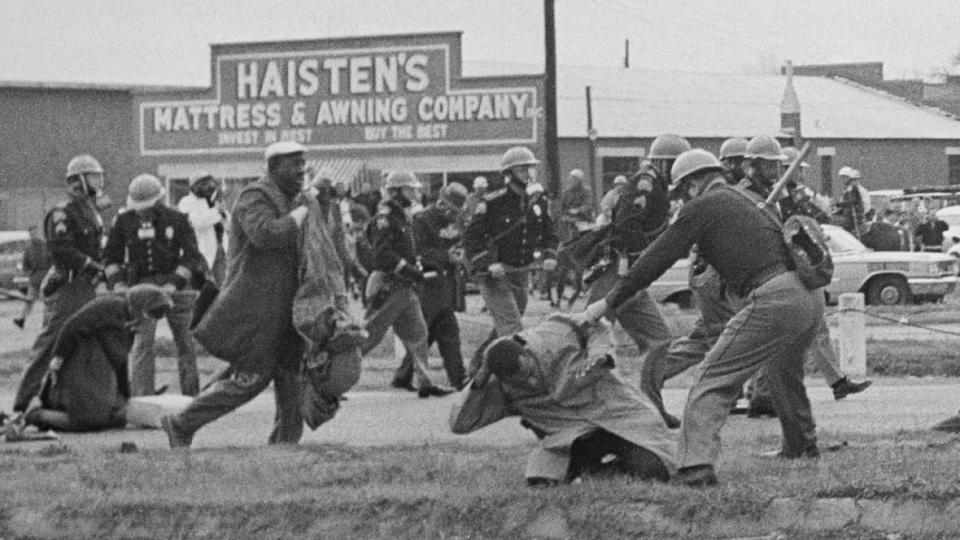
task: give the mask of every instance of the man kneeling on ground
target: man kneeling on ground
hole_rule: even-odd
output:
[[[39,396],[39,405],[33,404],[19,419],[8,426],[6,435],[9,441],[23,435],[23,430],[29,425],[62,431],[90,431],[113,428],[122,428],[126,423],[126,406],[130,393],[127,371],[127,358],[132,346],[135,331],[146,317],[160,319],[174,306],[169,293],[151,283],[132,286],[124,295],[105,295],[92,300],[65,321],[59,332],[53,350],[53,357]]]
[[[521,424],[535,433],[542,443],[528,458],[526,477],[529,485],[541,485],[572,481],[585,474],[623,473],[647,480],[667,481],[675,468],[675,441],[657,410],[620,375],[610,354],[609,327],[604,324],[583,323],[561,315],[553,315],[545,322],[514,335],[499,338],[485,351],[482,366],[464,394],[464,399],[451,410],[450,424],[453,433],[466,434],[511,415],[521,415]]]

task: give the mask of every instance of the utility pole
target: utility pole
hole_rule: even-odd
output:
[[[592,110],[591,86],[586,86],[585,89],[587,122],[589,146],[588,167],[593,201],[595,209],[599,208],[599,203],[603,195],[602,179],[596,173],[596,143],[598,134],[596,129],[593,127]]]
[[[560,180],[557,173],[559,165],[559,158],[557,124],[556,86],[556,64],[555,33],[554,0],[544,0],[545,44],[545,90],[544,103],[545,125],[545,149],[546,153],[544,171],[546,178],[546,186],[548,195],[555,198],[560,194]]]

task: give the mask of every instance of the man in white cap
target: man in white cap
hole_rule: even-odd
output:
[[[191,396],[199,394],[199,382],[194,344],[188,331],[196,298],[196,278],[202,279],[208,269],[207,264],[197,247],[197,240],[185,214],[165,206],[162,202],[165,191],[159,179],[149,174],[140,174],[131,181],[125,209],[118,215],[110,232],[104,252],[105,274],[109,288],[120,281],[129,286],[145,283],[158,285],[171,294],[175,302],[174,308],[166,315],[177,349],[180,393]],[[157,319],[145,319],[138,331],[131,350],[130,361],[131,393],[135,396],[154,395],[156,390],[154,338],[156,333]]]
[[[195,331],[198,341],[213,355],[231,363],[229,374],[205,390],[180,413],[163,417],[161,423],[171,447],[189,447],[197,430],[251,400],[273,382],[276,406],[275,424],[269,443],[297,444],[302,435],[304,422],[300,407],[301,383],[300,371],[304,342],[292,324],[292,305],[299,284],[298,269],[299,257],[298,236],[309,211],[302,197],[305,163],[303,146],[293,142],[272,143],[266,150],[267,175],[243,188],[232,210],[227,277],[223,288]]]

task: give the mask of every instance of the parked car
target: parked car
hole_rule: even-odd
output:
[[[866,247],[854,236],[842,228],[834,225],[822,225],[835,267],[832,283],[824,289],[828,303],[837,303],[840,294],[854,292],[864,293],[867,305],[892,305],[909,303],[915,301],[938,301],[955,290],[960,280],[960,261],[943,253],[933,253],[898,251],[873,251]],[[663,303],[676,303],[683,307],[692,307],[691,292],[688,287],[688,276],[689,260],[680,260],[650,286],[649,290],[654,299]]]
[[[949,226],[948,230],[943,233],[943,250],[946,252],[953,244],[953,238],[960,240],[960,205],[953,205],[942,208],[935,212],[935,217],[945,222]]]
[[[17,290],[25,293],[27,289],[28,279],[24,273],[21,266],[23,255],[30,243],[30,236],[28,231],[0,231],[0,289]]]

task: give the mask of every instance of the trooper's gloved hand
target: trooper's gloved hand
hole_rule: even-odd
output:
[[[401,262],[396,272],[400,277],[410,281],[420,283],[424,278],[422,272],[412,265]]]
[[[103,275],[104,269],[105,269],[103,265],[89,257],[87,257],[81,270],[81,272],[88,275],[93,276]]]
[[[506,276],[506,271],[504,265],[501,263],[494,263],[488,266],[488,270],[492,278],[502,278]]]

